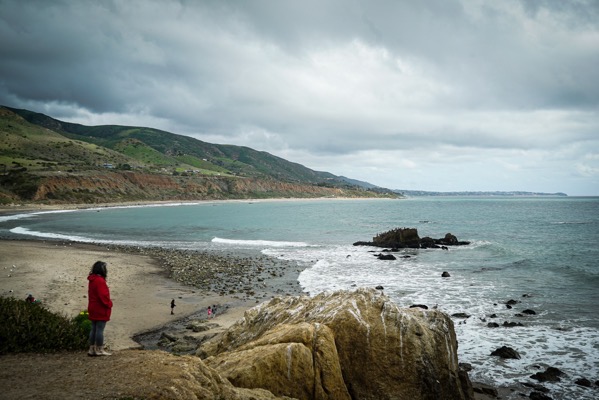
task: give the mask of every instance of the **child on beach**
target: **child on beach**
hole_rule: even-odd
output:
[[[170,306],[171,308],[171,315],[175,314],[174,313],[174,308],[176,307],[175,300],[176,299],[172,299]]]
[[[212,310],[211,306],[208,306],[207,310],[208,318],[208,319],[212,318]]]

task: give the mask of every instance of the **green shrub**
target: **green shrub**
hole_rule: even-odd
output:
[[[35,352],[45,353],[49,352],[82,350],[88,346],[88,330],[86,335],[83,321],[75,321],[79,318],[83,320],[81,315],[73,319],[53,313],[44,308],[42,304],[28,302],[11,298],[0,297],[0,348],[0,354],[12,353]]]
[[[88,316],[88,311],[86,310],[82,310],[74,319],[73,317],[73,322],[78,326],[79,326],[82,331],[85,335],[87,337],[88,337],[91,331],[92,324],[91,321]]]

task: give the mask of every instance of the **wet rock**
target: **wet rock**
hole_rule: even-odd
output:
[[[492,356],[498,356],[505,359],[520,359],[521,357],[518,352],[514,349],[510,347],[504,346],[502,346],[491,353]]]
[[[591,387],[592,385],[591,381],[585,378],[580,378],[576,380],[575,383],[576,384],[580,386],[587,387]]]
[[[498,323],[492,322],[490,322],[486,325],[490,328],[498,328],[500,325]]]
[[[503,326],[506,327],[520,327],[525,326],[522,323],[518,322],[512,322],[504,321]]]
[[[497,389],[492,387],[478,385],[480,386],[476,386],[473,388],[474,392],[486,395],[486,396],[490,396],[494,398],[498,398],[499,396]]]
[[[527,309],[522,311],[523,314],[532,315],[536,315],[536,312],[534,310],[530,309]]]
[[[566,375],[562,371],[557,368],[553,367],[549,367],[543,372],[539,372],[532,375],[530,377],[541,382],[558,382],[561,380],[560,377]]]
[[[411,305],[410,308],[421,308],[427,310],[429,309],[428,306],[421,304],[413,304],[415,305]]]
[[[517,300],[511,299],[507,301],[506,304],[507,305],[514,305],[520,303]]]
[[[390,254],[378,254],[376,257],[380,260],[396,260],[396,257],[394,255]]]
[[[547,393],[549,392],[549,389],[539,384],[527,382],[524,382],[523,385],[534,389],[535,390],[540,392]]]
[[[375,287],[375,289],[380,290],[384,290],[384,287],[380,285],[379,285]]]
[[[450,273],[446,271],[444,271],[441,276],[444,277],[450,277]]]
[[[530,393],[529,398],[535,400],[553,400],[552,398],[543,393],[534,391]]]
[[[459,318],[470,318],[470,315],[466,313],[460,312],[461,313],[457,313],[451,314],[452,317]]]

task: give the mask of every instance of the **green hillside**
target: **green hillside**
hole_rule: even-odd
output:
[[[151,128],[113,125],[88,126],[60,121],[40,113],[0,106],[0,203],[18,200],[55,200],[91,202],[105,201],[116,194],[110,184],[123,187],[122,178],[134,184],[135,188],[120,189],[119,200],[152,199],[157,196],[162,199],[181,198],[229,198],[253,196],[261,197],[338,195],[353,196],[393,195],[390,191],[324,172],[315,171],[267,153],[240,146],[211,144],[193,138]],[[92,175],[97,182],[101,174],[105,186],[101,194],[94,192]],[[85,180],[86,193],[81,194],[74,180],[74,176]],[[345,190],[341,193],[314,190],[314,187]],[[170,177],[171,181],[158,181],[150,176]],[[71,189],[55,189],[61,185]],[[183,177],[195,178],[182,182]],[[221,181],[206,181],[212,177]],[[127,174],[116,178],[116,173]],[[50,176],[55,178],[50,185]]]

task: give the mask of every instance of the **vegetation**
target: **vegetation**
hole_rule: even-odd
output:
[[[79,202],[86,203],[118,201],[155,200],[193,200],[209,198],[247,198],[251,192],[260,197],[307,197],[337,196],[350,197],[399,197],[389,190],[328,173],[316,171],[273,155],[246,147],[206,143],[197,139],[150,128],[113,125],[87,126],[60,121],[39,113],[0,106],[0,204],[24,201]],[[245,182],[239,185],[229,183],[231,179]],[[178,178],[167,183],[165,176]],[[335,193],[328,189],[339,189],[343,191]],[[219,190],[225,186],[234,190]],[[248,188],[248,184],[255,185],[256,189]],[[104,186],[93,185],[100,181]],[[241,187],[244,192],[236,192]]]
[[[0,325],[0,354],[13,353],[38,352],[42,353],[64,351],[73,351],[85,349],[88,345],[88,337],[91,324],[86,313],[80,315],[73,319],[55,314],[44,308],[42,304],[29,302],[12,298],[0,297],[0,319],[4,321]]]

